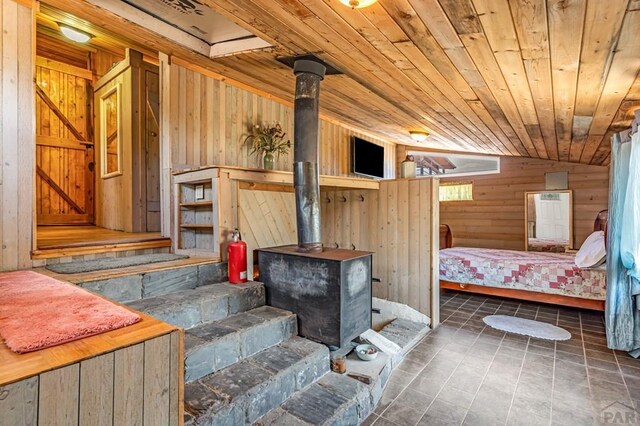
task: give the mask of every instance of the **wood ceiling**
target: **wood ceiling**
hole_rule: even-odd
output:
[[[277,48],[212,60],[188,53],[155,34],[155,40],[129,22],[101,20],[100,26],[116,31],[128,30],[127,36],[149,47],[153,46],[287,101],[291,101],[294,89],[292,71],[275,60],[276,56],[312,52],[345,73],[341,76],[328,76],[322,86],[322,113],[390,140],[414,145],[407,132],[424,128],[433,135],[421,146],[597,164],[608,164],[610,133],[628,127],[634,110],[640,106],[640,36],[640,0],[381,0],[369,8],[353,10],[334,0],[200,0],[213,9],[272,44]],[[49,1],[91,20],[100,10],[78,0],[53,0]]]

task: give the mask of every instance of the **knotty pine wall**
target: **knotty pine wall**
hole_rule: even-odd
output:
[[[251,126],[263,122],[270,123],[279,122],[293,143],[293,109],[289,106],[226,83],[182,66],[172,64],[170,71],[170,112],[171,163],[174,169],[192,168],[207,165],[220,165],[261,168],[261,159],[251,154],[249,149],[243,142]],[[320,173],[325,175],[348,176],[350,168],[349,161],[350,137],[355,135],[385,147],[385,178],[395,178],[395,145],[367,136],[325,120],[321,120],[320,136],[321,140]],[[292,171],[293,152],[286,156],[282,156],[277,162],[276,169]]]
[[[593,229],[593,223],[598,212],[608,207],[609,169],[604,166],[595,166],[553,161],[512,157],[501,157],[501,174],[442,179],[442,182],[473,181],[473,201],[449,202],[440,203],[440,222],[451,227],[454,246],[481,247],[520,250],[525,248],[524,192],[545,190],[545,173],[565,171],[569,172],[569,189],[573,189],[574,235],[574,246],[578,249]]]
[[[32,248],[35,142],[35,120],[34,57],[32,51],[35,25],[33,12],[27,1],[0,0],[0,50],[2,51],[0,69],[0,271],[31,267],[30,252]]]

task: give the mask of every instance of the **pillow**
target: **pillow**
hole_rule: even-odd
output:
[[[606,253],[604,231],[596,231],[589,236],[582,245],[575,257],[575,265],[581,268],[589,268],[601,265],[606,259]]]

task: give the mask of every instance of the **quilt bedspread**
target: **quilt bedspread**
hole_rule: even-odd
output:
[[[574,264],[574,254],[535,252],[528,252],[505,250],[473,248],[449,248],[440,251],[440,279],[453,282],[505,288],[510,288],[554,294],[560,294],[590,299],[605,300],[605,268],[581,269]]]

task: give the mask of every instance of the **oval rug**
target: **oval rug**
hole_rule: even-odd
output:
[[[491,327],[502,331],[524,335],[541,339],[562,341],[571,339],[571,333],[564,329],[548,323],[505,315],[491,315],[483,317],[483,321]]]

